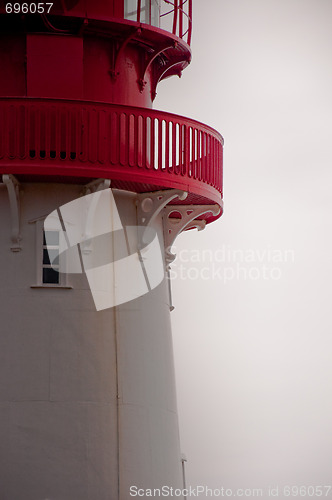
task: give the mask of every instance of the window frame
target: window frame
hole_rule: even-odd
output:
[[[45,217],[35,221],[36,239],[36,250],[35,254],[36,262],[36,283],[30,286],[33,288],[53,288],[72,289],[73,287],[68,284],[68,272],[59,272],[59,283],[43,283],[43,268],[51,268],[52,266],[45,265],[43,261],[44,249],[46,249],[44,242],[44,220],[47,218]],[[66,265],[65,254],[63,253],[59,255],[59,267],[66,270]]]
[[[161,3],[160,0],[142,0],[140,8],[140,12],[138,15],[138,4],[137,0],[124,0],[124,19],[130,20],[136,22],[139,16],[140,21],[139,22],[153,26],[159,28],[160,26]],[[131,7],[130,3],[135,4]]]
[[[48,284],[59,285],[61,282],[61,275],[59,270],[60,268],[60,235],[59,231],[54,230],[48,231],[43,230],[42,257],[41,280],[43,284]],[[47,254],[49,250],[56,250],[59,262],[58,264],[45,264],[44,259],[46,250]],[[55,283],[51,281],[44,281],[44,269],[50,269],[56,271],[57,268],[57,273],[56,277],[59,280]],[[46,245],[45,233],[50,232],[58,235],[58,239],[57,237],[58,243],[53,245]]]

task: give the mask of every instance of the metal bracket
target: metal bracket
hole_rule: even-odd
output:
[[[177,66],[182,62],[180,58],[179,60],[175,62],[171,65],[169,65],[161,71],[160,71],[158,76],[154,78],[154,81],[152,82],[151,91],[152,101],[154,100],[157,94],[157,90],[156,92],[157,87],[161,80],[163,80],[169,71]],[[174,71],[174,75],[175,73],[180,79],[182,75],[182,71],[180,67],[177,71]]]
[[[15,252],[19,252],[21,249],[20,240],[21,242],[20,229],[20,184],[14,176],[10,174],[3,174],[2,179],[7,188],[8,192],[10,208],[11,216],[11,240],[13,245],[11,247],[11,251]]]
[[[210,212],[214,215],[218,215],[220,212],[220,206],[216,204],[214,205],[173,205],[165,207],[163,215],[164,229],[165,253],[166,264],[169,265],[177,256],[170,251],[173,245],[175,240],[180,233],[191,228],[197,228],[199,231],[204,229],[206,225],[206,220],[196,220],[196,219],[206,213]],[[169,217],[172,213],[180,214],[180,217]]]
[[[181,190],[172,189],[170,190],[165,190],[147,193],[138,194],[136,200],[138,220],[138,225],[144,226],[148,226],[152,224],[155,219],[162,210],[169,202],[176,198],[183,200],[187,198],[187,193]]]
[[[158,48],[147,57],[144,64],[142,69],[140,78],[138,80],[139,88],[141,93],[142,93],[144,89],[147,82],[145,80],[146,73],[153,62],[159,55],[168,50],[177,46],[177,42],[176,41],[169,44],[169,43],[162,46]]]
[[[111,69],[109,73],[113,81],[115,81],[116,80],[118,75],[119,75],[119,71],[117,71],[117,63],[121,54],[123,53],[126,47],[131,40],[137,35],[139,36],[141,32],[141,28],[135,28],[126,38],[122,40],[119,47],[116,51],[113,57],[112,65]]]
[[[218,205],[170,205],[167,204],[176,198],[178,198],[182,201],[187,198],[187,193],[183,191],[174,189],[168,190],[138,194],[136,198],[137,214],[137,225],[147,227],[151,226],[159,214],[162,214],[164,234],[165,256],[165,269],[168,281],[169,297],[169,305],[171,312],[174,308],[172,302],[172,298],[170,282],[170,263],[176,258],[171,252],[171,248],[177,236],[183,231],[195,227],[199,230],[205,229],[206,220],[194,220],[204,214],[210,212],[214,215],[218,215],[220,208]],[[181,217],[169,217],[174,213],[178,213]],[[142,240],[145,237],[141,236]]]
[[[138,194],[136,199],[137,213],[137,222],[138,226],[144,226],[147,228],[152,225],[154,221],[170,201],[176,198],[182,200],[186,199],[188,195],[185,191],[173,189],[169,190],[165,190],[154,192]],[[166,260],[166,269],[165,269],[167,277],[169,298],[169,307],[171,311],[175,308],[172,303],[172,298],[170,282],[169,267]],[[141,240],[138,244],[143,246],[144,233],[140,236]]]

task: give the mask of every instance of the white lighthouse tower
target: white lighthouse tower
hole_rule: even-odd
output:
[[[0,57],[2,72],[0,83],[0,229],[1,320],[0,347],[0,500],[128,500],[133,486],[145,490],[164,486],[183,489],[183,472],[179,442],[170,320],[171,303],[168,268],[173,258],[170,248],[179,232],[196,227],[201,228],[222,214],[222,138],[218,132],[194,120],[152,109],[158,81],[181,72],[190,63],[191,1],[70,0],[51,4],[16,4],[15,11],[2,4],[0,11]]]

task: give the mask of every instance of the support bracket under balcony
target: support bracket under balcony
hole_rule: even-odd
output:
[[[138,80],[138,83],[141,94],[142,93],[144,89],[147,82],[146,83],[145,77],[147,73],[148,70],[155,59],[160,55],[166,51],[173,48],[176,48],[178,42],[174,41],[170,44],[165,44],[162,46],[153,51],[146,59],[143,65],[142,64],[142,69],[140,77]],[[153,86],[155,90],[156,85],[153,85]]]
[[[210,212],[215,216],[220,213],[220,206],[216,204],[214,205],[169,205],[165,207],[163,212],[164,230],[165,252],[166,265],[169,266],[177,256],[171,252],[171,249],[177,236],[182,232],[189,229],[196,228],[200,231],[206,227],[206,220],[201,220],[197,218],[209,212]],[[180,216],[171,217],[172,213]]]
[[[150,226],[155,219],[166,206],[169,202],[176,198],[183,200],[187,198],[187,193],[181,190],[173,189],[169,190],[163,190],[154,192],[144,193],[138,194],[136,200],[137,212],[138,226]]]
[[[138,226],[144,226],[147,228],[152,226],[157,216],[161,214],[169,202],[177,198],[184,201],[188,195],[185,191],[174,189],[169,190],[165,190],[154,192],[138,194],[136,199],[137,213],[137,222]],[[166,263],[166,267],[165,269],[168,281],[169,303],[170,310],[173,310],[171,288],[170,284],[169,267],[165,258]],[[143,241],[139,241],[139,245],[143,247]],[[141,238],[144,239],[144,232]]]
[[[21,242],[20,229],[20,184],[14,176],[10,174],[3,174],[2,179],[7,188],[9,199],[11,218],[11,240],[12,242],[11,251],[15,252],[19,252],[21,249],[20,240]]]
[[[110,69],[109,73],[113,81],[115,81],[116,80],[118,75],[119,75],[119,71],[117,71],[117,64],[121,56],[129,42],[136,36],[139,36],[141,33],[141,28],[135,28],[134,30],[130,32],[128,36],[126,37],[120,42],[118,47],[114,46],[114,50],[113,54],[111,70]]]
[[[177,75],[180,79],[182,75],[181,63],[182,65],[182,60],[180,59],[173,63],[174,64],[169,65],[161,70],[157,76],[154,79],[151,90],[152,102],[155,98],[157,94],[156,90],[158,85],[160,81],[164,79],[167,75],[169,73],[172,75]],[[177,65],[179,67],[176,69]]]

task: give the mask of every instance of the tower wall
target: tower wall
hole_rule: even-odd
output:
[[[34,500],[38,499],[87,500],[128,499],[130,485],[148,489],[165,485],[181,488],[182,484],[168,292],[166,280],[148,294],[125,304],[102,311],[96,311],[85,275],[81,274],[69,275],[64,288],[36,287],[36,274],[41,263],[37,261],[38,252],[36,246],[40,219],[62,204],[78,198],[83,186],[54,184],[28,183],[22,185],[21,222],[22,251],[10,252],[10,216],[7,192],[3,184],[0,189],[1,261],[0,414],[0,495],[2,500]],[[115,191],[115,199],[123,225],[137,225],[135,194]],[[159,238],[163,239],[161,218],[154,222]]]
[[[24,34],[20,32],[0,36],[0,52],[1,70],[7,77],[0,80],[0,96],[76,99],[136,106],[150,108],[152,104],[151,87],[151,69],[145,75],[145,87],[143,93],[138,85],[141,65],[144,61],[145,51],[140,45],[129,44],[117,57],[116,66],[116,77],[111,77],[111,73],[117,45],[113,38],[103,36],[91,35],[80,36],[49,33],[30,33]]]

